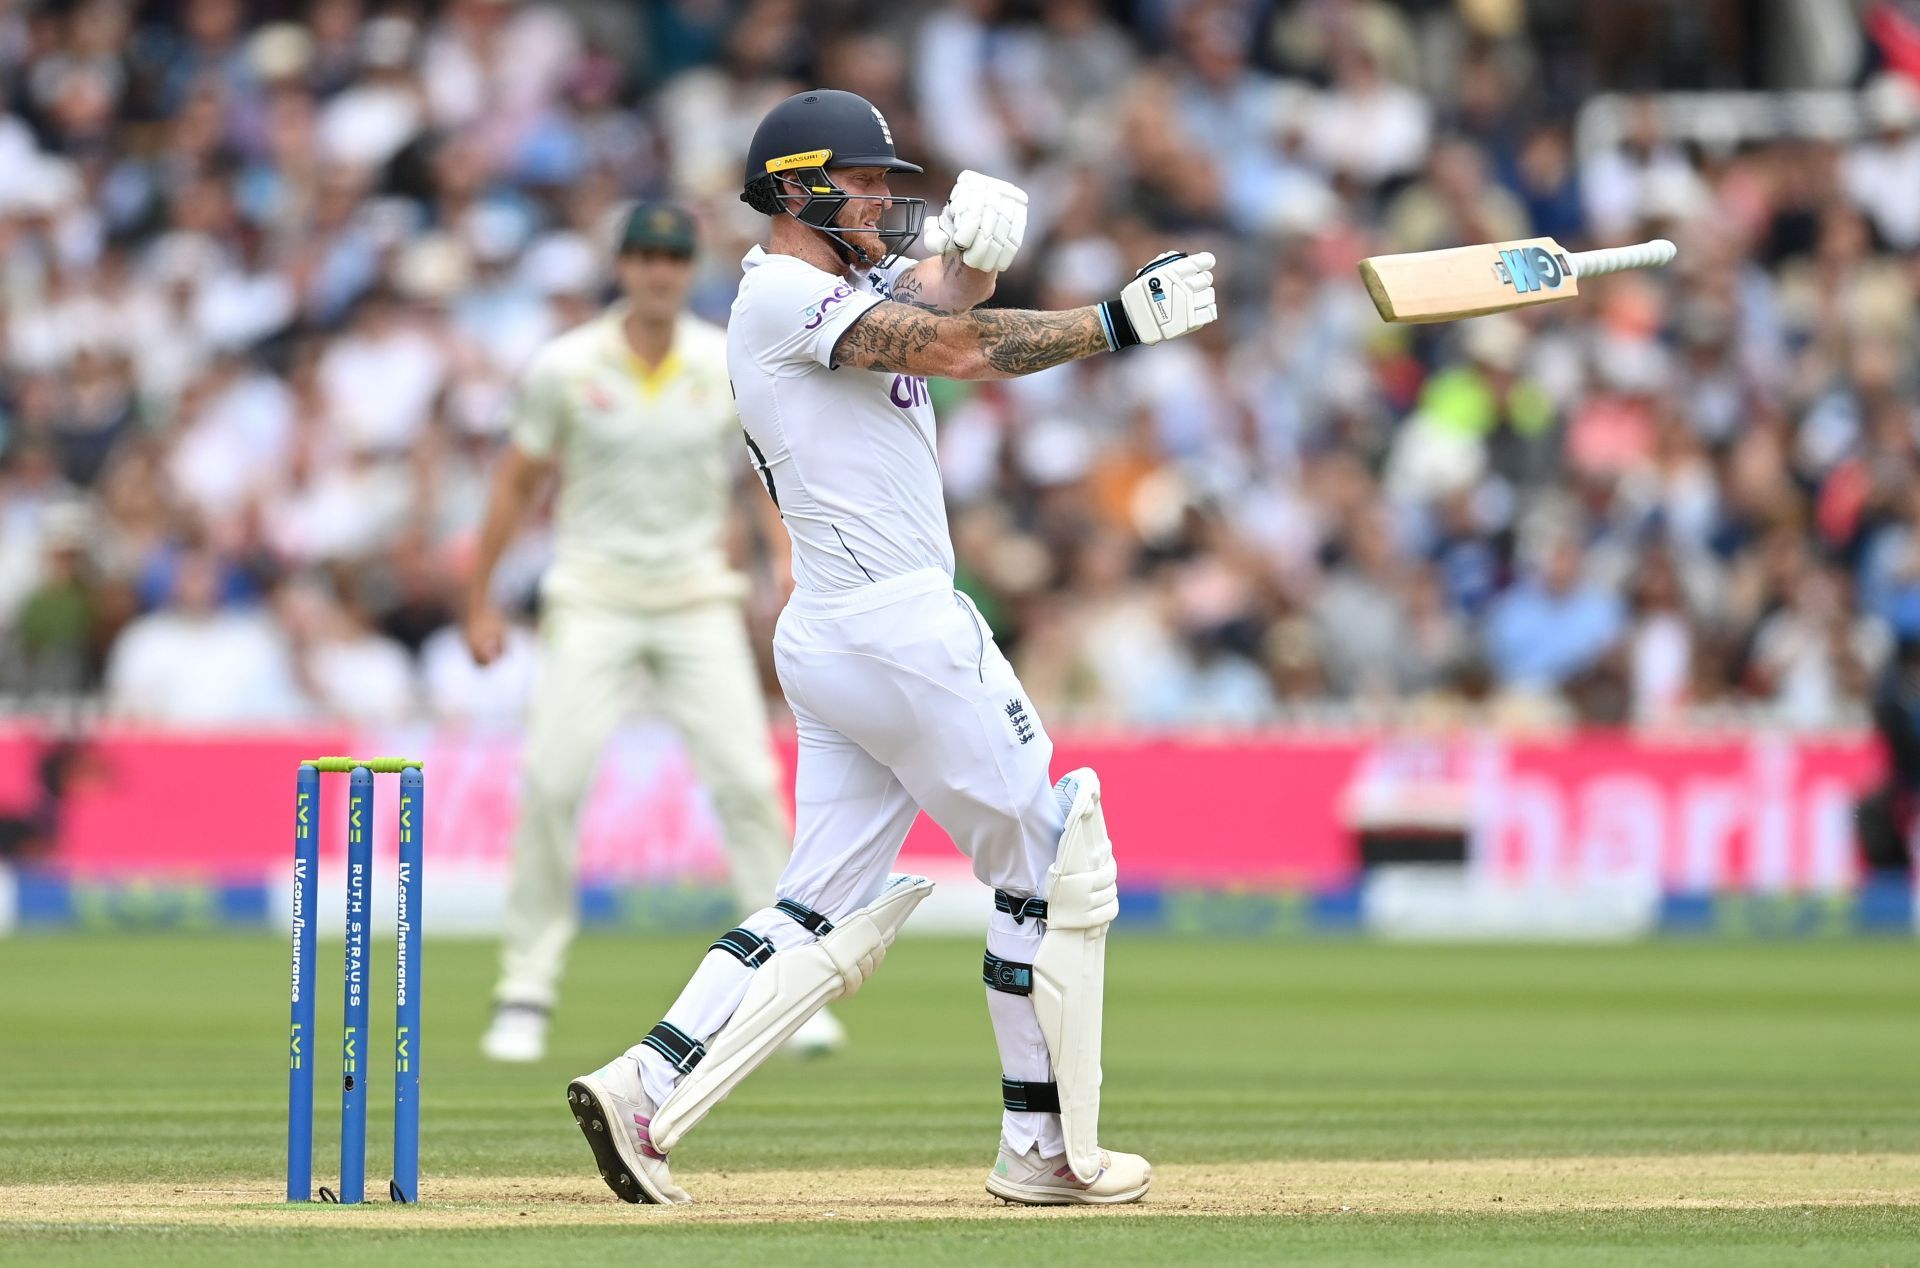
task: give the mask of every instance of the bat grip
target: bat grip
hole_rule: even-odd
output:
[[[1581,279],[1625,270],[1664,266],[1672,261],[1678,252],[1675,244],[1666,239],[1658,239],[1631,246],[1601,249],[1575,253],[1570,257],[1575,277]]]

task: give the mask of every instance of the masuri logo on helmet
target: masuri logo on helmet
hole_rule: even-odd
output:
[[[773,173],[805,167],[824,167],[831,158],[833,152],[829,149],[818,149],[797,154],[787,155],[767,160],[765,166],[766,172]]]

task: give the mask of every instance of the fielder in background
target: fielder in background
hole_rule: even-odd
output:
[[[1125,1203],[1145,1195],[1152,1173],[1144,1157],[1101,1149],[1097,1139],[1105,938],[1118,907],[1116,872],[1093,771],[1081,769],[1053,782],[1051,739],[972,602],[957,592],[927,378],[1002,379],[1185,334],[1216,318],[1211,255],[1170,253],[1150,261],[1112,301],[1062,312],[978,309],[1015,256],[1026,227],[1026,194],[997,179],[963,172],[929,238],[937,256],[917,263],[900,256],[919,234],[924,201],[892,195],[889,178],[922,169],[897,157],[886,119],[863,97],[825,89],[791,97],[762,120],[749,149],[742,200],[771,219],[771,246],[749,250],[728,330],[728,362],[753,460],[789,528],[796,588],[775,631],[775,661],[797,728],[796,843],[772,904],[716,940],[663,1020],[624,1054],[568,1086],[569,1104],[607,1184],[627,1202],[686,1202],[666,1160],[675,1143],[823,1004],[860,988],[930,887],[926,878],[888,875],[917,812],[924,809],[972,860],[974,873],[996,891],[982,976],[1002,1064],[1000,1150],[985,1187],[1005,1200],[1034,1204]]]
[[[555,559],[542,584],[542,666],[529,721],[495,1011],[482,1051],[496,1061],[540,1060],[568,948],[576,929],[577,819],[606,741],[637,695],[675,725],[719,812],[741,911],[768,903],[791,846],[762,692],[741,609],[747,581],[729,565],[725,544],[733,489],[740,484],[739,423],[726,375],[724,331],[681,312],[693,278],[695,224],[679,208],[654,203],[633,210],[619,239],[618,275],[625,302],[546,345],[530,363],[493,483],[474,570],[468,579],[465,633],[470,652],[483,665],[501,654],[506,626],[488,591],[494,567],[547,481],[556,476]],[[794,1044],[817,1051],[840,1042],[838,1023],[826,1015]],[[764,510],[770,547],[786,550],[776,511]]]

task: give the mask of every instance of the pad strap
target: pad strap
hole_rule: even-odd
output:
[[[641,1042],[664,1057],[676,1071],[683,1075],[690,1073],[706,1055],[706,1047],[672,1024],[662,1021],[650,1030]]]
[[[1002,1077],[1003,1106],[1006,1110],[1018,1112],[1059,1113],[1061,1109],[1056,1082],[1029,1082]]]
[[[989,952],[984,956],[983,971],[983,981],[988,988],[1005,993],[1020,996],[1030,996],[1032,992],[1032,964],[1004,960]]]
[[[802,904],[790,899],[779,899],[775,905],[775,909],[790,917],[816,936],[823,936],[835,927],[826,917]]]
[[[824,936],[779,951],[747,978],[747,989],[729,1020],[708,1039],[709,1049],[699,1068],[680,1080],[658,1108],[648,1129],[655,1151],[668,1154],[681,1138],[823,1005],[852,994],[872,975],[910,912],[934,887],[924,877],[895,875],[869,906],[849,913]],[[782,913],[803,923],[814,914],[803,907],[781,903]]]
[[[737,927],[727,932],[709,946],[709,950],[719,950],[734,956],[750,969],[755,969],[766,962],[775,952],[776,948],[770,939],[746,929]]]
[[[1022,925],[1029,916],[1041,922],[1047,921],[1048,907],[1047,901],[1037,896],[1018,897],[996,889],[994,893],[995,910],[1011,915],[1017,925]]]

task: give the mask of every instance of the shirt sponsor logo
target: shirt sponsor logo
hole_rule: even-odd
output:
[[[925,377],[896,374],[890,384],[889,397],[894,404],[904,410],[928,404],[930,399]]]
[[[803,329],[810,330],[818,328],[829,309],[855,293],[851,285],[843,283],[836,287],[832,293],[816,304],[809,307],[805,312],[806,318]]]

